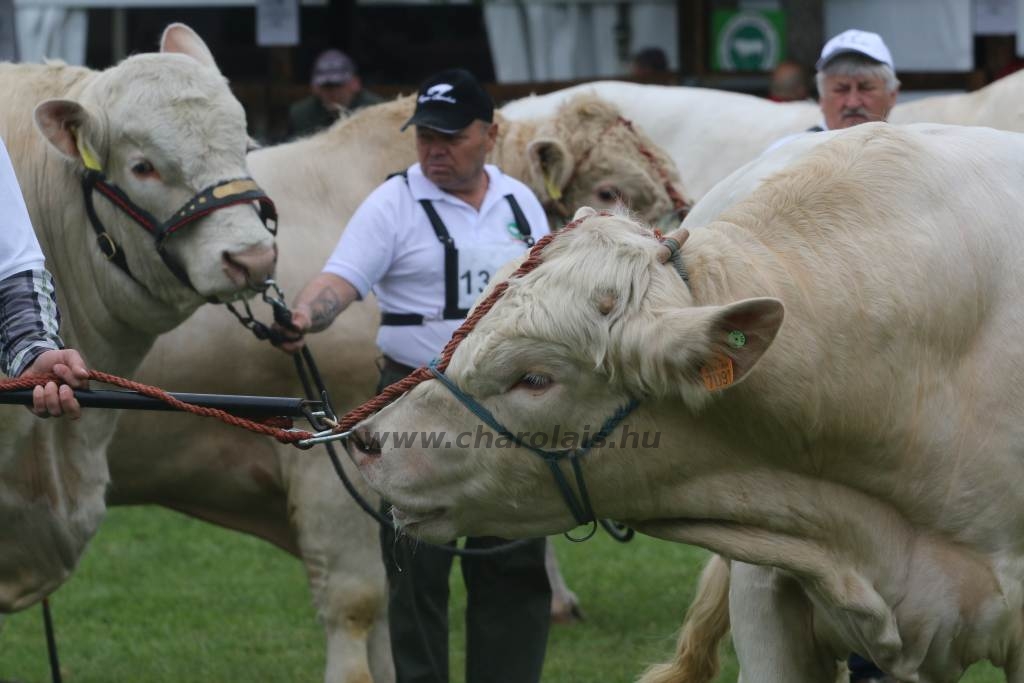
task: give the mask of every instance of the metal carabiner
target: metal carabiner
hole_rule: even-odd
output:
[[[353,430],[348,430],[344,432],[336,432],[332,430],[325,430],[314,434],[311,438],[298,441],[296,445],[302,448],[309,448],[315,445],[325,443],[336,441],[345,441],[353,432]]]

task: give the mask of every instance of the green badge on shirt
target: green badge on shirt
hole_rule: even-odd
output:
[[[514,222],[510,222],[507,226],[507,230],[513,238],[519,241],[525,241],[525,238],[519,229],[518,225]]]

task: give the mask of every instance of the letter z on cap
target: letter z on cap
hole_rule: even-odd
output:
[[[450,69],[439,73],[429,78],[421,85],[417,95],[416,109],[412,117],[402,126],[401,131],[411,125],[422,126],[448,134],[455,133],[464,129],[477,119],[487,122],[493,122],[493,102],[488,94],[471,74],[463,69]]]

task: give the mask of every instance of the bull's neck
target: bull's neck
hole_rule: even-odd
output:
[[[643,476],[588,481],[591,499],[599,516],[619,519],[645,534],[672,541],[700,546],[734,560],[785,570],[795,577],[824,613],[821,630],[838,648],[856,641],[874,648],[897,637],[923,629],[924,641],[955,624],[957,652],[973,648],[969,661],[998,655],[998,642],[991,632],[995,620],[984,614],[987,609],[1001,609],[1000,617],[1020,622],[1019,598],[1007,602],[1000,586],[1017,585],[1020,579],[1016,565],[1002,568],[984,552],[913,524],[897,506],[860,488],[861,482],[828,480],[807,468],[806,455],[746,435],[732,410],[692,416],[680,405],[665,405],[648,414],[652,424],[669,425],[676,438],[664,433],[660,449],[643,453]],[[924,657],[943,656],[943,652],[924,651],[908,640],[906,648],[893,653],[886,670],[914,672]],[[950,587],[949,591],[936,591],[922,576]]]

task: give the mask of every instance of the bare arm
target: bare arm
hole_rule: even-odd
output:
[[[358,298],[358,292],[347,280],[330,273],[320,273],[310,280],[295,299],[292,308],[292,329],[288,330],[280,329],[284,333],[300,333],[297,337],[281,344],[281,349],[293,354],[304,346],[303,334],[325,330],[340,313]]]

